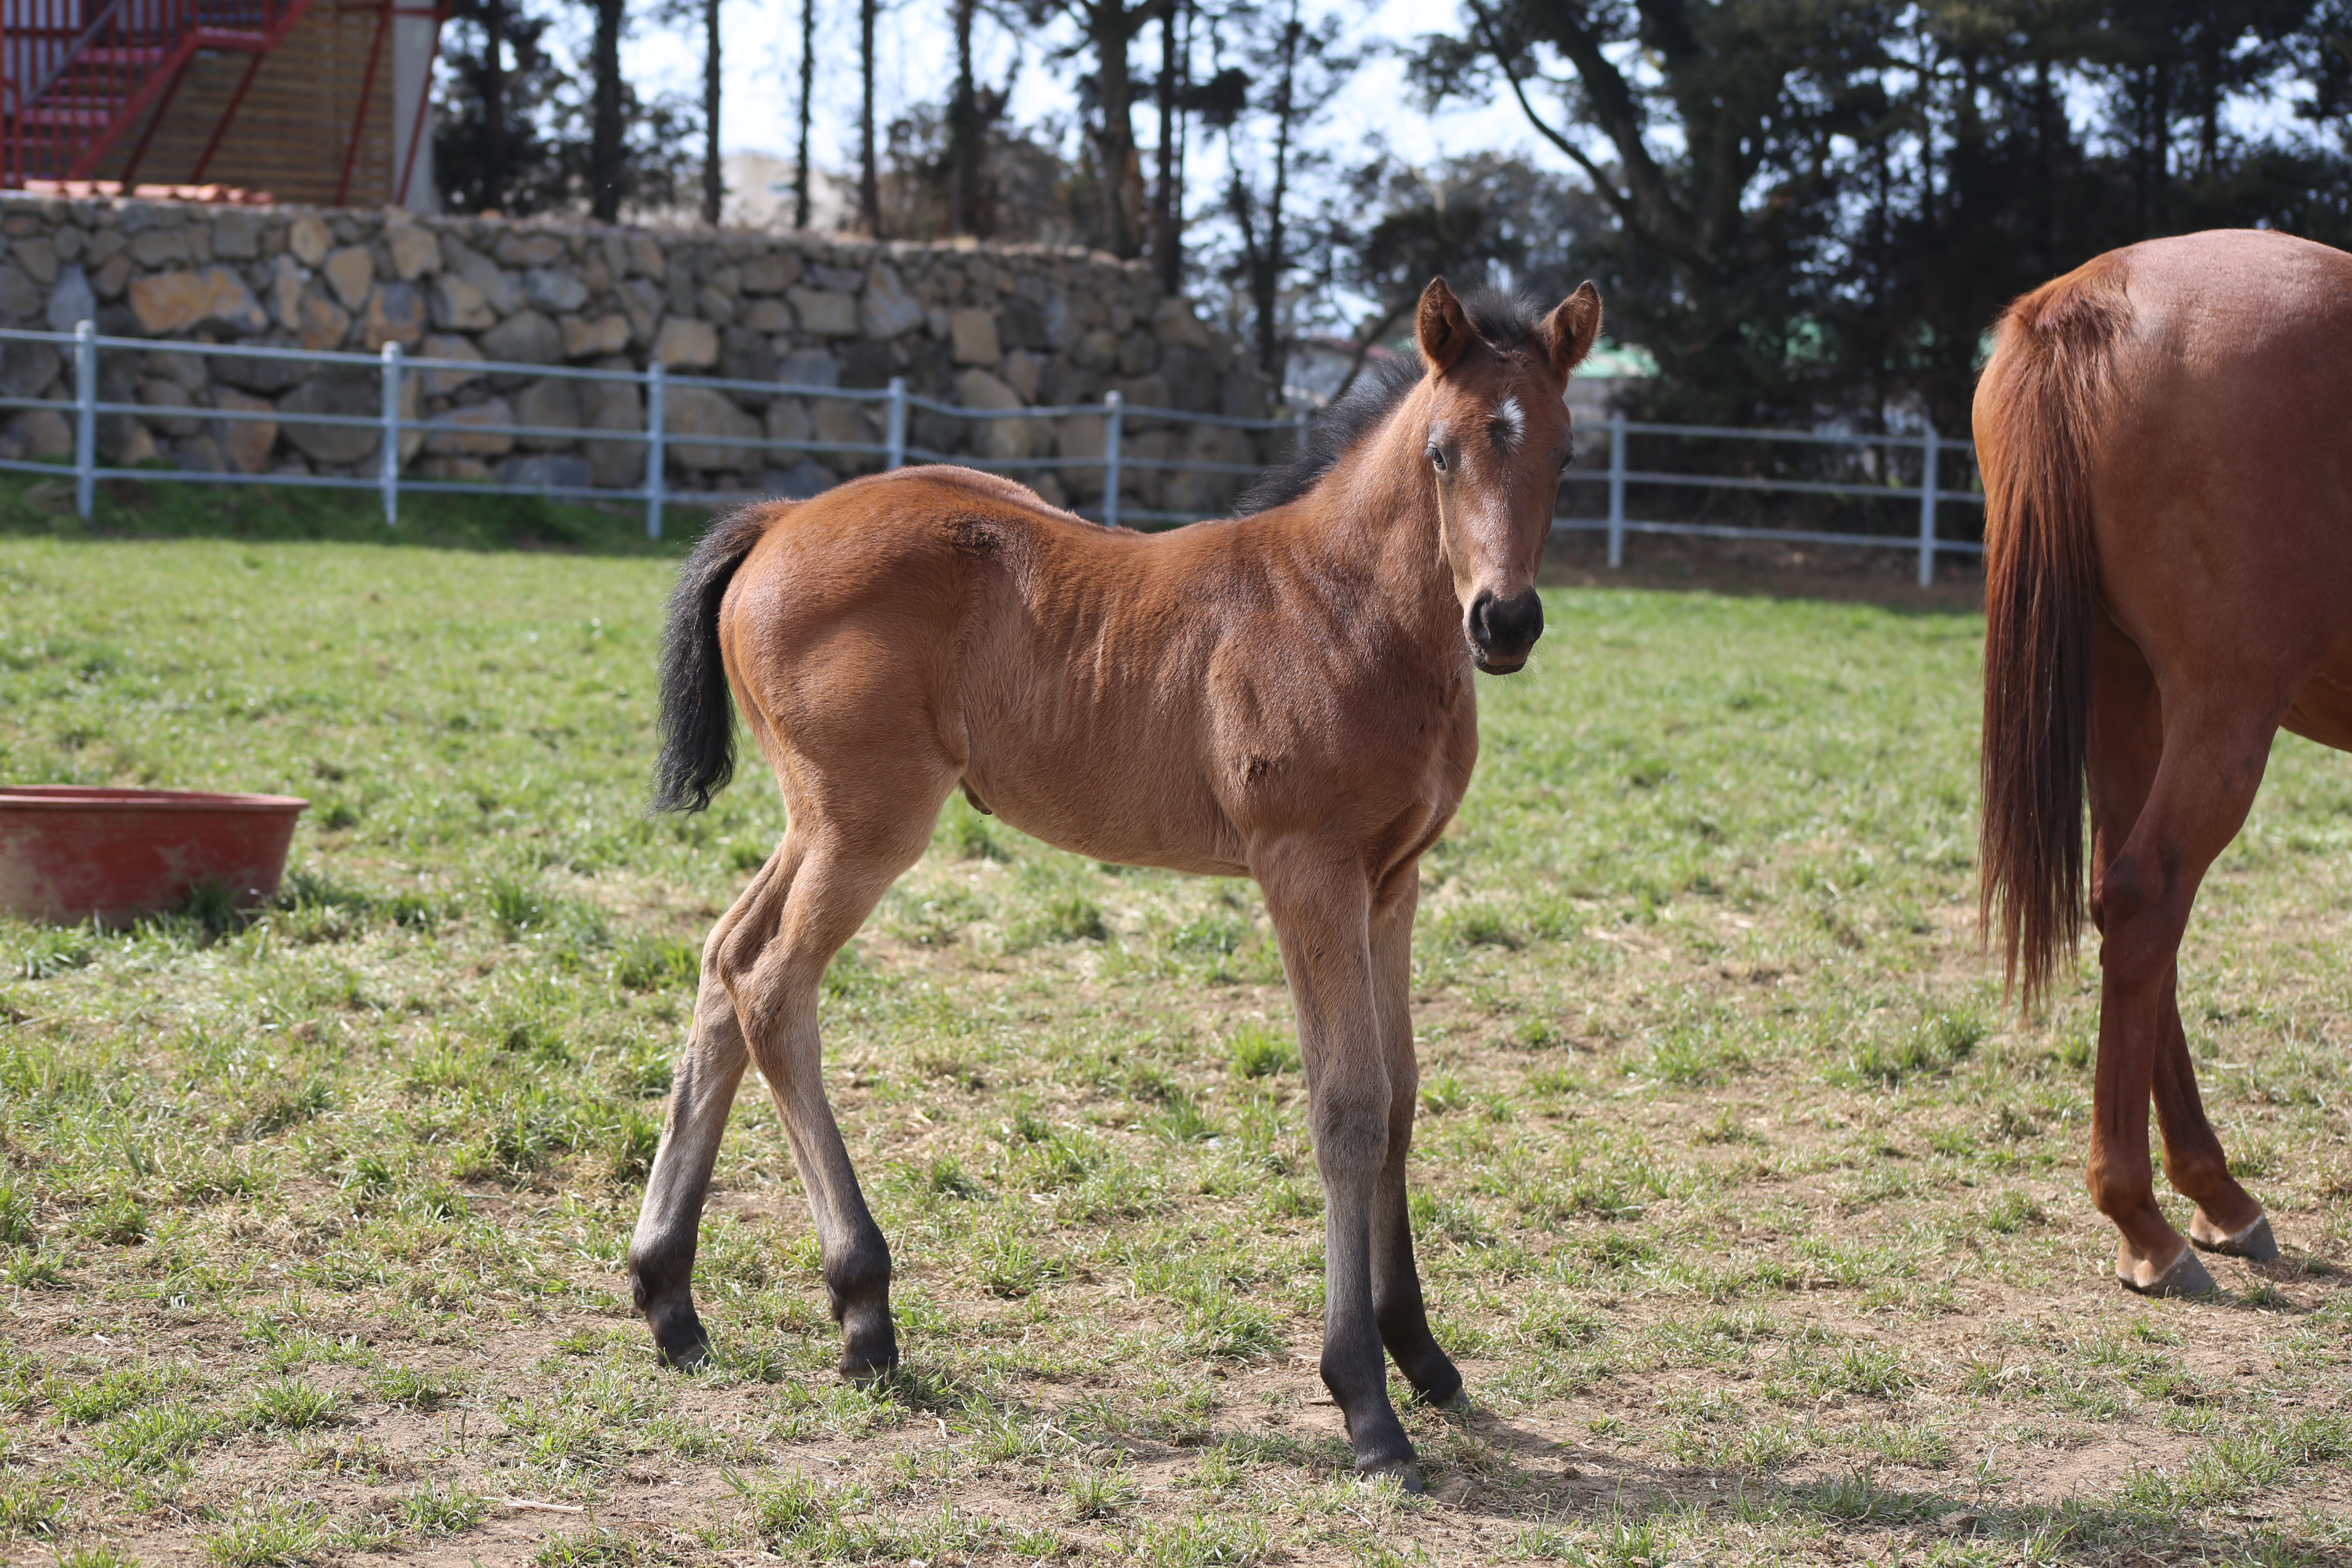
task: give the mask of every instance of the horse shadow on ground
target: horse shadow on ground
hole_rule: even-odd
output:
[[[2162,1482],[2138,1497],[2131,1481],[2107,1493],[2047,1500],[2004,1498],[1990,1478],[1947,1487],[1916,1485],[1865,1465],[1786,1480],[1739,1470],[1665,1465],[1591,1445],[1565,1444],[1505,1417],[1477,1411],[1454,1420],[1464,1434],[1503,1455],[1501,1464],[1474,1465],[1432,1477],[1434,1503],[1518,1531],[1520,1548],[1530,1555],[1591,1556],[1589,1531],[1600,1534],[1605,1561],[1644,1561],[1667,1545],[1662,1534],[1687,1532],[1696,1513],[1731,1522],[1810,1526],[1845,1539],[1864,1557],[1885,1547],[1891,1535],[1919,1550],[1947,1543],[2018,1552],[2027,1561],[2113,1562],[2139,1552],[2191,1561],[2244,1556],[2301,1558],[2295,1548],[2252,1522],[2237,1532],[2207,1527],[2162,1496]]]

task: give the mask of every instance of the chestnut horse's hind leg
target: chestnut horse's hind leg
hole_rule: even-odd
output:
[[[1291,843],[1252,857],[1276,932],[1297,1020],[1309,1092],[1314,1145],[1326,1198],[1326,1323],[1320,1373],[1344,1418],[1360,1472],[1394,1474],[1411,1491],[1422,1489],[1413,1450],[1387,1395],[1381,1331],[1373,1297],[1373,1225],[1388,1162],[1393,1106],[1372,975],[1370,886],[1353,847]]]
[[[2120,855],[2145,811],[2166,747],[2161,702],[2152,673],[2137,646],[2103,612],[2096,633],[2095,681],[2088,763],[2094,875],[2093,919],[2105,931],[2105,888],[2112,863]],[[2228,1173],[2226,1159],[2201,1106],[2177,1005],[2178,961],[2167,965],[2159,996],[2151,1084],[2164,1141],[2166,1172],[2173,1186],[2198,1205],[2189,1237],[2199,1247],[2260,1258],[2276,1256],[2263,1209]],[[2210,1277],[2191,1258],[2174,1285],[2193,1294],[2210,1286]]]
[[[719,977],[718,954],[728,935],[748,912],[762,904],[780,876],[789,883],[790,870],[780,855],[766,864],[715,928],[705,944],[700,986],[688,1044],[677,1069],[664,1127],[627,1259],[633,1300],[646,1320],[664,1362],[690,1368],[708,1357],[709,1340],[691,1301],[691,1276],[700,1219],[719,1144],[749,1057],[731,997]]]
[[[2263,1206],[2230,1174],[2224,1152],[2203,1109],[2177,1005],[2177,964],[2164,984],[2162,1026],[2153,1085],[2164,1148],[2164,1166],[2171,1185],[2197,1205],[2189,1231],[2191,1243],[2203,1249],[2263,1262],[2276,1260],[2279,1251]]]
[[[1422,1400],[1443,1408],[1467,1409],[1461,1374],[1431,1333],[1412,1248],[1409,1215],[1406,1169],[1417,1102],[1418,1069],[1410,1016],[1411,945],[1418,888],[1417,865],[1407,865],[1391,880],[1402,889],[1386,910],[1374,910],[1371,925],[1372,981],[1389,1095],[1386,1152],[1376,1191],[1370,1224],[1370,1279],[1374,1316],[1389,1354]]]
[[[2116,665],[2110,627],[2103,637],[2090,752],[2095,841],[2094,916],[2102,933],[2102,999],[2092,1139],[2086,1180],[2094,1202],[2122,1232],[2116,1272],[2126,1287],[2148,1294],[2198,1294],[2213,1288],[2210,1276],[2157,1206],[2152,1188],[2146,1107],[2154,1092],[2168,1142],[2168,1169],[2175,1184],[2217,1220],[2261,1213],[2231,1178],[2198,1102],[2173,995],[2178,950],[2201,877],[2240,828],[2258,788],[2276,721],[2234,689],[2190,689],[2174,694],[2161,719],[2161,758],[2148,766],[2148,712],[2131,690],[2145,666]],[[2144,789],[2127,832],[2119,831],[2123,814]]]

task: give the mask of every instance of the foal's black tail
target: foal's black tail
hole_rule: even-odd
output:
[[[660,674],[660,749],[651,810],[698,812],[707,808],[712,795],[729,783],[734,771],[735,747],[730,694],[717,633],[722,600],[734,573],[762,535],[775,510],[764,505],[741,509],[713,522],[682,565],[669,605]]]

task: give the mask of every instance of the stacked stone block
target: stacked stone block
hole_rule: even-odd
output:
[[[0,202],[0,324],[65,329],[90,318],[106,335],[378,353],[387,342],[422,359],[633,372],[656,363],[677,376],[875,389],[901,375],[917,395],[987,410],[1095,403],[1117,389],[1129,405],[1245,416],[1265,414],[1268,390],[1229,337],[1204,325],[1183,299],[1163,297],[1147,268],[1094,253],[1037,247],[860,243],[805,235],[667,233],[559,221],[413,217],[397,210],[222,209],[161,202],[14,197]],[[380,436],[369,428],[206,416],[218,411],[372,416],[381,411],[381,376],[371,367],[111,350],[101,358],[100,398],[143,409],[100,421],[100,460],[218,471],[374,474]],[[421,478],[626,489],[644,479],[644,446],[593,434],[644,428],[644,392],[634,383],[447,367],[407,375],[403,416],[455,426],[404,436],[403,471]],[[728,437],[878,444],[885,438],[879,404],[675,385],[665,395],[669,485],[676,489],[805,495],[881,460],[823,453],[798,459],[719,445]],[[907,435],[917,448],[1001,458],[1100,458],[1105,437],[1099,416],[976,422],[917,408]],[[1255,464],[1282,439],[1140,416],[1122,429],[1124,458]],[[1121,489],[1128,504],[1181,511],[1216,510],[1237,485],[1231,478],[1128,467]],[[69,398],[71,365],[48,345],[9,344],[0,355],[0,394]],[[70,424],[58,412],[20,411],[0,430],[0,456],[54,457],[71,451]],[[1069,466],[1022,474],[1054,502],[1098,502],[1100,469]],[[517,437],[495,428],[510,424],[581,434]]]

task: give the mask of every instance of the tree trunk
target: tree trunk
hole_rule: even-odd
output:
[[[2222,95],[2221,76],[2223,66],[2221,33],[2216,18],[2208,16],[2200,26],[2201,80],[2200,84],[2200,174],[2210,177],[2215,171],[2218,161],[2220,112]]]
[[[1266,211],[1266,237],[1252,282],[1260,363],[1279,397],[1285,377],[1286,353],[1278,319],[1280,285],[1287,266],[1285,210],[1295,108],[1296,56],[1301,31],[1297,0],[1293,0],[1279,43],[1280,73],[1274,107],[1276,139],[1273,186]]]
[[[1177,0],[1170,0],[1160,14],[1161,54],[1158,86],[1159,133],[1157,180],[1151,212],[1150,247],[1164,293],[1172,295],[1181,290],[1181,158],[1178,150],[1178,100],[1179,79],[1177,35],[1181,11],[1187,8]]]
[[[588,181],[592,216],[600,222],[616,222],[622,195],[624,153],[623,89],[619,48],[626,0],[595,0],[595,24],[592,52],[593,99]]]
[[[2155,71],[2152,116],[2154,137],[2152,169],[2154,197],[2150,234],[2159,233],[2168,226],[2170,209],[2172,103],[2172,74],[2169,67],[2159,65]]]
[[[2042,248],[2043,264],[2032,269],[2038,272],[2048,269],[2047,258],[2056,252],[2055,159],[2053,125],[2057,122],[2057,104],[2052,79],[2050,60],[2046,53],[2036,59],[2032,100],[2036,166],[2036,187],[2033,199],[2034,230]]]
[[[484,167],[481,205],[485,210],[503,211],[506,203],[507,132],[505,105],[504,31],[506,0],[485,0],[482,13],[486,44],[483,108],[485,121]]]
[[[869,237],[880,239],[882,229],[877,155],[875,114],[877,77],[875,42],[877,0],[860,0],[860,58],[862,77],[862,95],[859,125],[860,145],[860,176],[859,194],[861,220]]]
[[[1142,254],[1143,180],[1132,127],[1133,83],[1129,69],[1129,45],[1142,8],[1130,11],[1124,0],[1094,0],[1087,12],[1091,37],[1097,58],[1097,91],[1101,121],[1097,138],[1103,205],[1103,240],[1105,247],[1121,258],[1133,258]]]
[[[979,213],[979,190],[983,136],[972,61],[972,30],[977,0],[952,0],[957,68],[956,81],[948,108],[947,125],[950,145],[950,223],[951,233],[978,236],[982,228]]]
[[[800,98],[798,111],[796,170],[794,181],[794,227],[805,231],[811,225],[811,175],[809,164],[813,110],[814,57],[815,0],[802,0]]]
[[[705,224],[714,227],[719,224],[724,195],[724,186],[719,151],[719,130],[721,82],[721,48],[719,26],[719,0],[704,0],[706,54],[704,78],[705,162],[702,175],[702,217]]]

